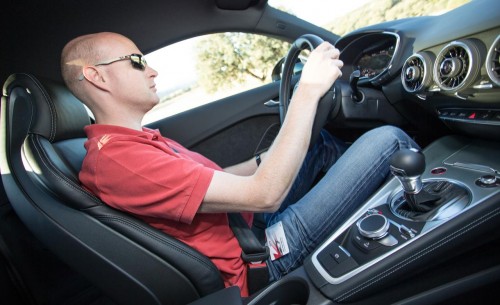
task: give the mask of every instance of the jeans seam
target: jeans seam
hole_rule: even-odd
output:
[[[355,188],[351,188],[351,190],[347,196],[347,200],[340,208],[340,210],[337,210],[336,216],[340,215],[344,212],[347,207],[351,206],[354,200],[355,202],[356,196],[352,194],[359,194],[359,192],[355,192],[355,190],[358,190],[363,187],[366,183],[370,181],[370,179],[363,179],[361,184]],[[324,235],[326,230],[333,230],[327,226],[319,226],[320,230],[312,232],[316,233],[310,237],[314,237],[310,240],[318,240]],[[384,157],[392,155],[386,152],[396,151],[396,148],[401,146],[402,141],[396,140],[394,145],[388,148],[384,153],[380,155],[380,159],[388,158]],[[370,178],[378,172],[376,169],[380,168],[385,162],[375,162],[375,164],[379,164],[371,172],[369,178]],[[299,215],[297,215],[297,219],[298,218],[302,224],[304,222]],[[318,244],[323,241],[319,241]],[[309,248],[308,251],[312,251]],[[333,215],[329,216],[332,217]],[[323,230],[320,229],[323,228]]]

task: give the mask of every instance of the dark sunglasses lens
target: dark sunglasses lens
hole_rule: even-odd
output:
[[[141,56],[143,55],[135,55],[135,54],[130,56],[130,59],[133,67],[140,70],[145,70],[147,64],[145,59]]]

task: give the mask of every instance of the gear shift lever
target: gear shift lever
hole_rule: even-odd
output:
[[[392,173],[399,181],[403,189],[403,199],[402,204],[398,206],[397,213],[400,215],[416,221],[424,221],[440,217],[441,209],[448,203],[459,203],[465,206],[469,199],[468,193],[464,188],[454,184],[445,180],[435,180],[423,183],[421,177],[425,170],[425,157],[421,151],[413,149],[403,149],[393,154],[390,160],[390,169]]]
[[[405,193],[410,194],[418,194],[422,188],[422,183],[421,176],[425,169],[425,157],[419,150],[412,148],[410,149],[404,149],[400,150],[393,155],[390,160],[390,169],[392,173],[400,182]]]
[[[431,200],[435,200],[440,197],[430,196],[425,192],[419,195],[419,194],[422,189],[423,185],[421,177],[425,169],[425,156],[417,149],[412,148],[410,149],[403,149],[395,153],[390,160],[390,169],[392,173],[400,182],[404,191],[404,197],[411,211],[421,212],[429,209],[419,204]]]

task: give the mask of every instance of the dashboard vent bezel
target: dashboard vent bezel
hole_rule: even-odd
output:
[[[495,85],[500,86],[500,34],[494,41],[489,50],[487,56],[486,64],[486,68],[488,75],[490,79]]]
[[[405,62],[402,68],[401,78],[403,86],[406,91],[410,93],[420,93],[428,89],[431,83],[432,79],[432,65],[434,61],[434,55],[429,52],[418,52],[410,56]]]
[[[480,52],[475,40],[469,39],[464,39],[451,42],[442,49],[437,56],[434,65],[433,72],[434,80],[437,85],[443,92],[454,93],[458,92],[471,86],[476,80],[480,71]]]

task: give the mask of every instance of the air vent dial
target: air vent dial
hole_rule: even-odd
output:
[[[469,39],[464,39],[466,40],[454,41],[443,48],[437,56],[434,66],[434,80],[443,92],[455,93],[467,88],[475,82],[479,74],[480,68],[480,61],[479,50],[477,45],[477,41]]]
[[[487,72],[492,82],[498,86],[500,86],[500,34],[495,40],[488,52],[487,58],[486,65]]]
[[[419,93],[426,90],[429,86],[431,82],[432,77],[431,76],[432,72],[433,54],[426,52],[420,52],[414,54],[408,58],[403,66],[401,76],[403,85],[406,91],[413,93]]]

